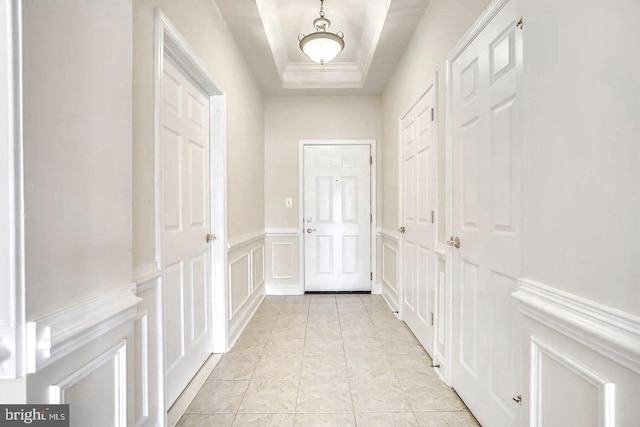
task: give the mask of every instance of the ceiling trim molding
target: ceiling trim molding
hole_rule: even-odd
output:
[[[289,60],[286,48],[286,43],[281,29],[281,25],[278,13],[277,1],[273,0],[256,0],[256,4],[269,45],[270,46],[281,81],[284,83],[283,76],[289,63]]]
[[[368,8],[366,19],[362,34],[361,43],[361,48],[357,55],[356,61],[363,77],[361,77],[363,84],[366,79],[370,66],[382,32],[389,10],[391,0],[380,0]]]
[[[373,2],[368,7],[359,47],[356,57],[356,62],[347,63],[333,62],[323,65],[312,63],[294,63],[289,61],[286,46],[286,42],[281,27],[276,0],[255,0],[269,45],[272,52],[283,88],[361,88],[364,84],[385,23],[391,2],[391,0]]]

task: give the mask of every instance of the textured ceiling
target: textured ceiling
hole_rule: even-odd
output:
[[[324,9],[326,16],[332,23],[330,31],[344,33],[345,49],[334,61],[323,66],[313,63],[298,48],[298,33],[307,34],[315,30],[311,22],[319,16],[320,0],[215,0],[242,52],[266,94],[279,96],[298,95],[380,94],[396,66],[427,7],[429,0],[325,0]]]

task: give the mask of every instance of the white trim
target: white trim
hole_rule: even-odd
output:
[[[0,70],[0,171],[0,239],[1,252],[8,256],[0,261],[0,355],[0,379],[14,379],[23,376],[26,370],[25,355],[25,345],[26,335],[25,320],[24,227],[23,160],[22,91],[22,5],[20,0],[0,0],[0,62],[3,66]]]
[[[185,389],[167,412],[167,426],[175,426],[183,415],[185,414],[187,409],[221,359],[222,355],[218,354],[212,354],[207,360],[189,383]]]
[[[598,425],[605,427],[615,427],[615,384],[608,381],[592,370],[578,362],[559,350],[553,348],[536,337],[532,335],[531,340],[531,365],[530,380],[531,378],[530,391],[531,400],[530,409],[530,425],[533,427],[542,427],[542,381],[543,377],[542,358],[543,354],[554,360],[598,389],[599,397],[599,416]]]
[[[295,272],[293,267],[294,263],[294,246],[293,242],[271,242],[271,261],[270,259],[271,266],[271,279],[293,279],[295,276]],[[275,259],[274,254],[275,250],[273,249],[277,246],[286,246],[290,247],[290,254],[291,258],[290,262],[292,267],[290,274],[286,275],[275,275],[274,273],[276,270]]]
[[[69,307],[55,313],[27,323],[29,338],[27,344],[28,354],[27,367],[29,373],[35,373],[40,370],[94,340],[123,323],[136,318],[137,304],[142,300],[135,295],[135,287],[129,285],[116,291]]]
[[[50,404],[64,404],[66,391],[96,370],[111,360],[115,361],[114,390],[116,402],[114,417],[116,422],[115,427],[125,427],[127,424],[127,371],[126,348],[126,340],[122,340],[119,344],[108,350],[56,384],[49,386],[48,391]]]
[[[394,241],[399,242],[401,238],[401,234],[399,231],[391,229],[385,228],[381,228],[379,234],[384,238],[390,239]]]
[[[376,140],[372,139],[301,139],[298,146],[299,168],[299,217],[299,258],[300,292],[302,295],[305,291],[304,282],[305,278],[304,259],[304,224],[302,220],[304,217],[304,145],[368,145],[370,148],[370,155],[372,159],[370,170],[370,212],[372,216],[372,220],[370,226],[370,241],[371,245],[370,258],[370,265],[372,276],[370,283],[370,290],[372,290],[374,285],[377,281],[377,241],[376,237],[377,233],[377,184],[376,180],[377,174],[377,165]]]
[[[227,250],[230,251],[234,250],[238,248],[249,244],[262,239],[265,237],[265,230],[259,230],[252,232],[248,233],[229,239],[227,245]]]
[[[301,284],[274,284],[266,283],[266,295],[301,295],[305,293],[301,291]]]
[[[265,297],[265,286],[264,283],[257,287],[253,294],[249,295],[245,301],[241,305],[236,312],[230,322],[229,339],[229,345],[228,349],[232,348],[252,318]]]
[[[212,233],[218,238],[211,244],[211,291],[213,306],[212,326],[213,340],[213,352],[222,352],[226,350],[228,342],[227,303],[227,248],[225,243],[227,237],[226,222],[226,95],[190,46],[160,9],[156,7],[156,35],[155,46],[156,52],[155,75],[155,134],[154,138],[155,154],[156,236],[156,262],[160,270],[162,265],[162,241],[163,237],[162,226],[163,222],[161,184],[162,183],[160,142],[161,132],[162,80],[164,55],[169,55],[189,77],[193,79],[210,98],[210,146],[211,214]]]
[[[256,4],[268,42],[283,88],[360,88],[364,85],[374,55],[389,12],[391,0],[385,0],[373,2],[368,7],[362,30],[362,34],[355,62],[331,62],[322,66],[318,64],[291,62],[287,53],[287,41],[284,37],[279,23],[278,4],[276,0],[256,0]]]
[[[434,251],[438,259],[442,261],[446,261],[447,254],[447,250],[448,248],[446,244],[439,242],[437,242]]]
[[[133,272],[133,282],[137,284],[138,288],[145,283],[150,282],[161,276],[162,272],[158,269],[156,263],[152,261],[152,263],[135,268]]]
[[[300,233],[298,228],[281,228],[279,229],[267,229],[266,232],[266,236],[267,238],[272,237],[298,237]]]
[[[520,289],[511,295],[519,302],[519,310],[527,316],[555,330],[634,371],[640,374],[640,316],[633,315],[557,289],[528,279],[522,279],[518,281]]]

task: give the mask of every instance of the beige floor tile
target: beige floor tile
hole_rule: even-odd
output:
[[[414,411],[455,411],[466,410],[465,406],[456,393],[448,387],[437,378],[426,379],[420,378],[403,378],[399,380],[411,406]]]
[[[312,300],[309,307],[309,311],[310,313],[319,312],[337,312],[337,305],[333,302],[320,302],[314,303],[314,301]]]
[[[298,382],[289,380],[252,380],[248,388],[238,411],[240,413],[295,413],[297,394],[298,396]]]
[[[377,336],[376,332],[374,328],[371,324],[367,325],[366,324],[356,325],[347,324],[341,323],[341,327],[342,335],[344,339],[358,337],[373,337]]]
[[[295,303],[302,304],[309,304],[311,297],[310,295],[288,295],[290,296],[285,296],[284,301],[285,304]]]
[[[259,414],[251,413],[240,413],[236,415],[236,417],[232,427],[290,427],[294,425],[295,414],[291,413],[263,413]]]
[[[306,325],[308,317],[308,312],[281,312],[278,316],[275,324],[273,325],[278,327],[295,326]]]
[[[356,425],[354,414],[348,413],[337,414],[309,413],[297,413],[295,419],[295,427],[355,427]]]
[[[350,380],[353,401],[355,412],[407,412],[412,410],[397,379],[391,380]]]
[[[207,381],[199,391],[186,412],[189,413],[232,413],[236,412],[241,403],[249,384],[249,381],[216,381]]]
[[[335,302],[336,298],[335,294],[310,294],[311,300],[312,305],[315,301],[317,303],[320,302],[328,302],[332,301]]]
[[[353,408],[349,385],[348,381],[328,381],[324,380],[320,381],[301,380],[296,411],[300,413],[353,413]]]
[[[418,421],[416,419],[415,415],[411,412],[397,412],[395,413],[356,413],[356,418],[358,427],[419,427]]]
[[[420,344],[417,339],[413,338],[409,339],[397,339],[399,338],[381,336],[380,339],[385,347],[385,351],[389,354],[414,354],[425,355],[427,354],[423,347]]]
[[[314,312],[316,311],[310,311],[308,315],[309,323],[322,322],[339,322],[339,316],[337,310],[335,311],[320,311]]]
[[[346,354],[355,354],[353,355],[362,354],[385,354],[384,347],[381,341],[376,337],[355,337],[351,339],[344,340],[344,350]]]
[[[216,366],[209,378],[209,380],[250,380],[260,356],[247,356],[229,357],[223,356]]]
[[[298,380],[300,375],[301,356],[271,356],[263,355],[257,363],[253,375],[252,379],[271,380]]]
[[[274,328],[269,335],[269,339],[301,339],[305,337],[306,331],[306,326],[303,324],[297,325],[274,327]]]
[[[180,420],[177,425],[177,427],[209,427],[213,426],[220,427],[232,427],[235,415],[232,413],[230,414],[185,414]]]
[[[284,302],[286,303],[283,303],[280,310],[280,314],[287,313],[307,313],[309,310],[309,305],[307,304],[295,303],[290,303]]]
[[[315,336],[308,334],[305,340],[304,349],[304,356],[321,355],[340,355],[344,354],[343,341],[341,335],[325,337],[327,336]]]
[[[424,354],[393,354],[389,355],[390,362],[398,378],[437,378],[437,375],[431,366],[432,360],[425,352]]]
[[[339,313],[353,312],[362,313],[366,314],[366,310],[364,305],[359,298],[358,299],[348,300],[337,300],[337,306]]]
[[[263,350],[263,356],[272,356],[302,355],[304,347],[304,339],[300,338],[293,339],[287,338],[280,338],[274,337],[268,341]]]
[[[396,378],[395,372],[392,367],[386,353],[373,353],[371,354],[346,354],[347,367],[349,379],[391,379]]]
[[[370,319],[368,314],[360,312],[354,311],[339,311],[339,317],[341,322],[349,323],[350,322],[359,322],[370,323]]]
[[[465,411],[463,412],[419,412],[415,413],[421,427],[480,427],[480,426],[472,415]]]
[[[264,303],[262,304],[275,303],[281,303],[285,300],[285,296],[277,295],[267,295],[264,300]]]
[[[301,380],[313,380],[348,381],[345,357],[341,355],[324,355],[320,356],[304,356],[302,360],[302,367],[300,375]]]
[[[258,339],[248,339],[241,336],[229,352],[225,354],[225,357],[246,356],[259,356],[262,352],[267,340],[267,336],[262,337]]]
[[[332,323],[311,323],[307,326],[306,333],[306,337],[324,337],[328,338],[330,337],[337,338],[341,339],[342,335],[340,324],[338,322]]]

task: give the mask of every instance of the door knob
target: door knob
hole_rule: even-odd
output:
[[[404,226],[400,226],[402,227],[399,227],[398,231],[402,234],[406,234],[405,233],[406,230]]]
[[[212,241],[216,240],[216,236],[208,233],[206,236],[206,242],[209,243]]]
[[[447,244],[456,248],[460,248],[461,242],[459,237],[454,237],[452,236],[447,242]]]
[[[316,231],[316,229],[308,228],[306,230],[307,233],[313,233],[311,232]]]

